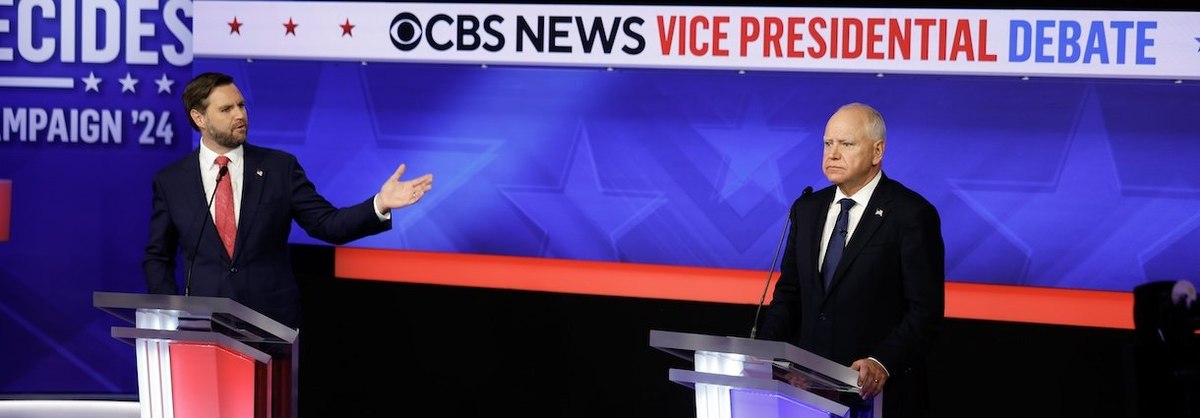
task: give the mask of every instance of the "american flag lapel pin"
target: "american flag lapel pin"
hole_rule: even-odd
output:
[[[876,209],[875,211],[875,215],[879,217],[882,217],[884,212],[883,213],[883,209]]]
[[[263,170],[260,169],[256,171],[256,175],[260,177],[262,177],[264,173]]]

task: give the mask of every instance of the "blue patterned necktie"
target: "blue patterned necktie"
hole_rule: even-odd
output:
[[[844,198],[837,202],[841,205],[841,209],[836,219],[828,244],[821,270],[826,291],[829,290],[833,276],[841,257],[848,237],[849,210],[855,203],[854,199]]]

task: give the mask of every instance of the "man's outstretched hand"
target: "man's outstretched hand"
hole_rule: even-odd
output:
[[[433,177],[431,172],[410,180],[400,180],[406,169],[406,165],[402,163],[388,180],[382,186],[376,203],[378,212],[385,215],[392,209],[399,209],[413,204],[420,200],[427,191],[431,190]]]

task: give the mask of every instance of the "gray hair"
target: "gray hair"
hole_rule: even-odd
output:
[[[864,103],[858,102],[854,102],[841,106],[838,110],[839,113],[843,110],[854,109],[864,112],[868,118],[867,126],[865,130],[868,137],[875,140],[886,142],[886,126],[882,116],[876,109]]]

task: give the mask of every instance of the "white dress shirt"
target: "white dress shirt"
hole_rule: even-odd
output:
[[[235,225],[240,225],[240,214],[243,185],[243,176],[245,168],[244,148],[240,146],[223,155],[231,160],[227,165],[232,187],[235,218]],[[215,162],[216,158],[220,155],[204,146],[202,141],[199,152],[199,160],[203,185],[205,193],[206,204],[210,202],[215,191],[216,179],[219,172],[219,167]],[[377,193],[373,199],[373,207],[378,219],[382,222],[389,220],[391,213],[380,213],[377,206],[379,197]],[[210,206],[210,215],[215,218],[215,207]]]
[[[851,198],[855,203],[848,212],[847,244],[853,238],[857,223],[862,217],[868,203],[881,179],[882,170],[874,178],[852,196],[846,196],[840,188],[835,188],[835,196],[827,212],[827,217],[821,237],[820,253],[817,266],[823,265],[825,255],[832,232],[841,209],[840,200],[844,198]]]
[[[239,224],[243,184],[244,160],[244,148],[240,146],[224,154],[230,161],[227,166],[233,194],[233,205],[235,217],[235,225]],[[217,176],[219,172],[219,167],[215,162],[216,158],[220,155],[204,146],[202,141],[199,151],[199,160],[206,204],[212,201],[215,190]],[[215,220],[215,205],[210,205],[210,214]]]

